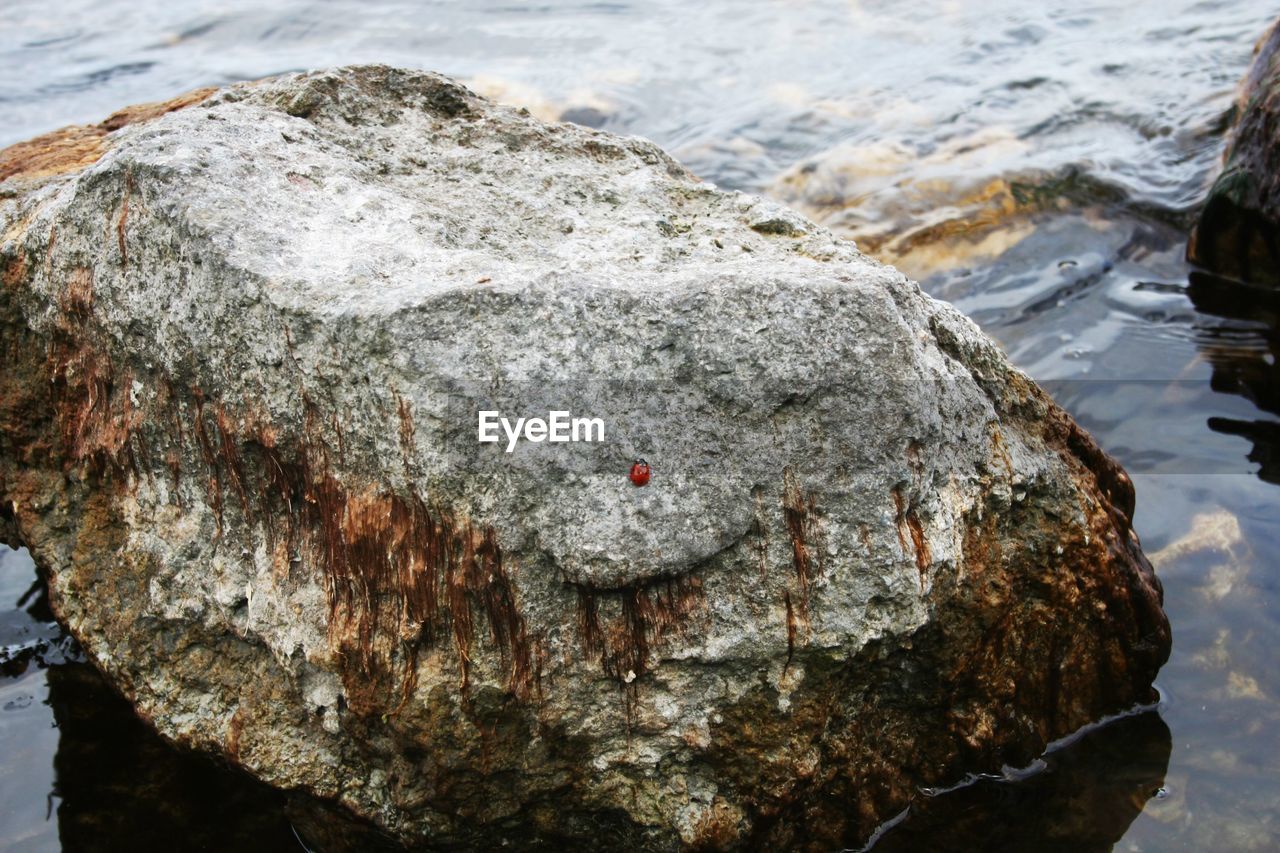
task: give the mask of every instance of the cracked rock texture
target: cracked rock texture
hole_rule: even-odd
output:
[[[166,738],[222,754],[271,784],[336,802],[402,842],[438,847],[585,842],[657,848],[857,845],[926,787],[1032,760],[1050,740],[1153,696],[1150,685],[1170,646],[1159,586],[1131,528],[1133,488],[1121,469],[970,322],[899,274],[777,204],[702,184],[655,146],[494,106],[442,76],[378,66],[285,76],[126,111],[120,121],[70,129],[0,152],[0,349],[0,536],[29,547],[47,576],[53,607],[104,673]],[[478,444],[475,418],[482,407],[515,419],[561,410],[606,421],[603,443]],[[651,484],[637,489],[626,475],[637,454],[654,466]]]

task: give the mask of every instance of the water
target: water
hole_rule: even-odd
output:
[[[1280,848],[1280,681],[1276,559],[1280,554],[1279,301],[1223,289],[1190,272],[1182,261],[1185,230],[1217,163],[1234,85],[1246,69],[1253,43],[1278,11],[1257,0],[1045,3],[1034,9],[1012,0],[573,3],[101,2],[8,0],[0,12],[0,146],[70,123],[96,121],[127,103],[166,98],[187,89],[304,68],[367,61],[430,68],[468,79],[477,89],[536,112],[654,138],[708,181],[782,197],[913,275],[970,314],[1128,466],[1138,488],[1137,527],[1164,580],[1175,651],[1158,681],[1165,698],[1159,710],[1086,734],[1031,769],[920,800],[877,839],[878,850],[941,849],[1259,850]],[[63,644],[34,591],[29,559],[11,551],[0,556],[0,642],[9,648],[0,685],[0,850],[139,848],[165,837],[190,848],[287,849],[293,838],[276,800],[234,774],[167,749],[130,718]],[[147,756],[121,772],[121,754]],[[211,818],[210,803],[229,803],[220,820]]]

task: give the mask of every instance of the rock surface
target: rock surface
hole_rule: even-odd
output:
[[[1187,254],[1188,260],[1216,274],[1252,284],[1280,286],[1280,22],[1258,44],[1252,66],[1242,83],[1235,109],[1236,117],[1224,157],[1224,168],[1210,190],[1202,212],[1189,240]]]
[[[1047,743],[1107,714],[1147,700],[1170,643],[1158,585],[1131,529],[1132,487],[1121,469],[962,315],[780,205],[703,185],[655,146],[494,106],[442,76],[365,66],[276,78],[191,98],[94,137],[95,154],[60,158],[34,141],[9,163],[0,191],[0,536],[28,546],[47,575],[52,605],[94,661],[164,736],[222,754],[270,783],[337,801],[404,841],[442,846],[577,841],[651,848],[856,845],[927,786],[1032,760]],[[477,410],[529,417],[560,409],[606,421],[602,443],[478,444]],[[632,487],[626,472],[637,454],[654,467],[649,486]]]

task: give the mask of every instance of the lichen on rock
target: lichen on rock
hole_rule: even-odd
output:
[[[229,87],[96,136],[94,155],[58,169],[16,170],[0,186],[0,507],[0,533],[29,547],[47,576],[52,606],[103,671],[166,738],[221,753],[269,783],[335,801],[403,842],[475,846],[506,838],[627,843],[646,848],[858,845],[925,787],[1033,759],[1049,742],[1105,715],[1152,699],[1151,681],[1170,648],[1159,586],[1132,532],[1133,488],[1121,469],[970,322],[899,274],[775,203],[702,184],[654,145],[495,106],[440,75],[372,66],[292,75]],[[480,407],[526,414],[562,409],[607,418],[606,442],[502,448],[475,442]],[[654,467],[644,489],[627,481],[637,454]]]

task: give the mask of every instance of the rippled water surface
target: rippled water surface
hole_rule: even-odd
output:
[[[1189,271],[1182,260],[1185,231],[1218,161],[1234,85],[1246,69],[1253,43],[1280,9],[1255,0],[1027,4],[1002,0],[675,3],[77,2],[6,0],[0,14],[0,146],[70,123],[96,121],[125,104],[166,98],[192,88],[304,68],[369,61],[429,68],[464,78],[477,90],[539,114],[651,137],[710,182],[781,197],[899,267],[970,314],[1128,466],[1138,487],[1137,528],[1163,579],[1174,636],[1173,658],[1160,675],[1161,709],[1085,734],[1031,769],[920,800],[877,838],[876,849],[1263,850],[1280,848],[1280,679],[1276,557],[1280,555],[1280,384],[1276,366],[1280,301],[1233,289]],[[26,553],[0,551],[0,850],[148,848],[164,838],[181,849],[285,849],[296,843],[275,799],[233,775],[164,747],[115,703],[51,623]]]

